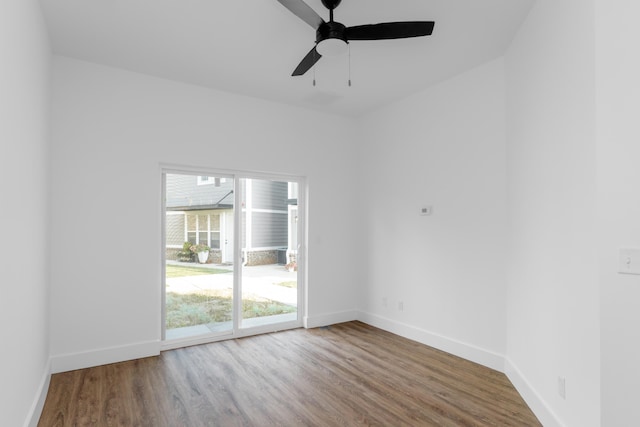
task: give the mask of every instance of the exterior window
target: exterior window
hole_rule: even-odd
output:
[[[187,237],[187,241],[193,244],[205,244],[209,246],[213,249],[220,249],[220,214],[216,213],[212,213],[210,214],[186,214]]]
[[[191,215],[187,214],[186,216],[187,232],[187,241],[188,241],[193,244],[197,244],[197,219],[195,215]]]
[[[212,214],[208,217],[210,217],[210,242],[209,246],[212,248],[219,249],[220,247],[220,214]]]

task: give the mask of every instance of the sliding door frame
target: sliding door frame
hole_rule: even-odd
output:
[[[307,307],[307,224],[307,182],[305,177],[295,175],[188,166],[162,163],[160,169],[162,194],[161,199],[161,255],[160,259],[161,269],[161,317],[160,322],[161,350],[165,350],[235,338],[296,328],[303,326]],[[203,176],[212,176],[233,179],[234,183],[233,266],[233,328],[230,332],[214,333],[167,341],[166,335],[166,179],[166,174],[177,174]],[[298,183],[298,221],[297,230],[298,236],[297,259],[297,311],[296,320],[245,328],[240,328],[241,322],[240,316],[242,304],[242,205],[242,189],[239,182],[243,179],[254,179]]]

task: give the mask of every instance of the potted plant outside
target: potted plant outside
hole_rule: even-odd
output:
[[[286,270],[290,272],[298,271],[297,270],[297,263],[296,261],[292,261],[285,265]]]
[[[209,255],[210,247],[204,244],[198,244],[197,245],[193,245],[190,249],[192,252],[197,254],[199,263],[203,264],[207,262]]]
[[[189,262],[194,261],[195,254],[191,251],[192,243],[191,243],[187,241],[183,244],[182,251],[177,252],[176,256],[178,261],[185,262]]]

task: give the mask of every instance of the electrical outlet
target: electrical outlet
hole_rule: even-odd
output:
[[[404,306],[403,301],[399,301],[398,304],[398,309],[399,311],[403,311],[404,310]]]
[[[566,399],[566,381],[564,377],[558,377],[558,393],[562,399]]]

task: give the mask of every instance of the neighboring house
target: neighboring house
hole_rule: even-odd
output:
[[[167,259],[175,260],[185,241],[195,244],[204,243],[211,247],[210,260],[214,263],[233,263],[234,241],[234,202],[235,198],[233,179],[190,175],[167,174],[166,183],[166,237]],[[295,258],[297,243],[297,184],[293,183],[250,179],[240,179],[241,191],[242,222],[241,227],[242,257],[244,265],[258,265],[280,263],[286,263]]]

